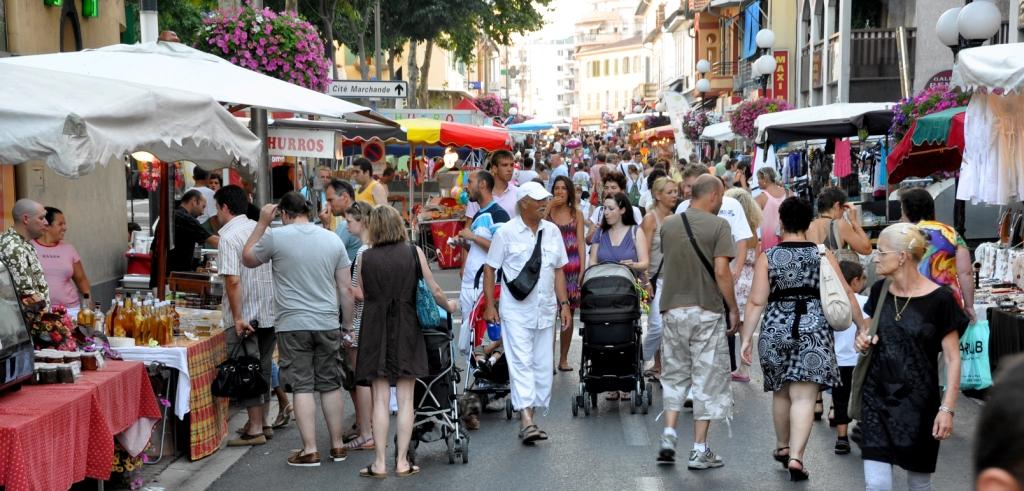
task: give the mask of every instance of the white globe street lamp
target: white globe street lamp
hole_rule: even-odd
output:
[[[666,110],[666,106],[665,102],[661,101],[656,104],[655,110],[659,112],[663,112]]]
[[[758,73],[762,75],[772,75],[777,67],[777,63],[774,56],[770,54],[764,54],[755,61]]]
[[[769,49],[773,47],[775,42],[775,35],[773,31],[769,29],[762,29],[757,32],[755,39],[756,44],[758,48],[765,49]]]
[[[1002,18],[1000,10],[991,0],[975,0],[962,7],[949,9],[941,14],[936,24],[936,34],[942,44],[950,47],[954,54],[954,60],[960,49],[979,46],[997,34],[1001,26]]]
[[[957,18],[957,27],[959,32],[968,42],[977,41],[978,46],[988,39],[996,35],[1000,29],[1002,18],[999,8],[993,3],[989,1],[978,0],[963,6]]]
[[[514,117],[518,115],[519,114],[519,110],[516,106],[512,106],[508,111],[509,115]]]
[[[696,64],[696,68],[697,72],[701,73],[702,75],[708,73],[711,69],[711,65],[709,61],[705,59],[700,59]]]
[[[957,19],[961,10],[960,6],[946,10],[939,18],[936,24],[936,33],[941,43],[946,46],[957,46],[959,43],[959,32],[957,26]]]
[[[710,80],[702,78],[696,82],[696,88],[699,93],[703,94],[710,91],[711,87],[710,86]]]

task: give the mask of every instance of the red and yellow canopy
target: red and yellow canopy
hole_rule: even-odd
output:
[[[424,144],[463,147],[490,151],[511,149],[511,139],[507,130],[500,128],[487,128],[458,123],[425,118],[418,119],[404,119],[396,121],[407,133],[407,142],[415,144]]]

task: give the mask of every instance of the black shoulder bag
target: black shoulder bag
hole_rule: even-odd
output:
[[[712,265],[706,256],[705,256],[697,243],[685,212],[680,214],[686,231],[689,236],[689,240],[695,252],[713,281],[717,284],[717,278]],[[732,328],[730,319],[729,318],[729,307],[723,295],[722,301],[727,329],[728,330]]]
[[[261,371],[261,363],[259,358],[250,356],[244,346],[246,338],[241,336],[227,360],[217,366],[216,376],[211,386],[211,394],[217,397],[240,399],[254,398],[269,392],[268,382],[263,377]],[[256,329],[257,322],[253,320],[250,324]],[[239,349],[242,349],[242,356],[238,356]]]
[[[542,258],[542,253],[541,249],[543,229],[537,231],[537,240],[531,256],[524,265],[519,274],[515,279],[509,280],[505,279],[505,283],[512,296],[517,300],[521,301],[528,297],[537,284],[541,268]]]

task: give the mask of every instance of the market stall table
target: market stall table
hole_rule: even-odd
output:
[[[19,391],[0,396],[0,485],[9,491],[33,489],[68,489],[73,483],[89,478],[105,480],[110,477],[113,461],[115,436],[133,433],[133,439],[148,441],[153,425],[160,417],[160,409],[142,362],[108,361],[105,368],[99,371],[87,371],[73,384],[58,384],[25,386]]]
[[[990,367],[994,377],[1002,359],[1024,352],[1024,314],[1016,311],[1011,311],[995,308],[990,308],[987,313],[990,328],[989,353]]]
[[[222,329],[209,336],[190,341],[184,338],[175,338],[175,344],[156,348],[144,347],[118,348],[121,355],[126,359],[150,362],[160,362],[179,371],[174,410],[179,419],[185,420],[186,414],[190,432],[190,458],[195,461],[216,452],[227,433],[229,400],[212,396],[210,386],[216,375],[216,366],[227,358],[225,335]]]

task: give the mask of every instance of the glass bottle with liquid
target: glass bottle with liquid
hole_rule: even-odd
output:
[[[105,316],[103,312],[101,307],[100,302],[96,301],[94,305],[94,322],[91,328],[100,333],[105,334],[106,332],[106,327]]]
[[[95,317],[92,309],[92,305],[90,301],[89,295],[84,295],[84,298],[81,304],[81,308],[78,313],[77,318],[77,325],[84,326],[91,328],[93,327],[95,321]]]

